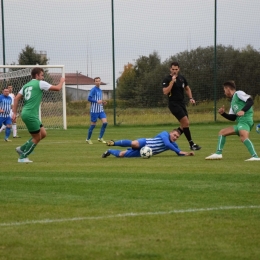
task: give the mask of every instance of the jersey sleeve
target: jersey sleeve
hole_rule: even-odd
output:
[[[39,85],[41,90],[43,90],[48,91],[49,89],[52,85],[45,81],[40,81]]]
[[[237,91],[236,93],[238,98],[243,101],[246,102],[248,98],[251,98],[251,96],[247,94],[243,91]]]
[[[160,136],[162,139],[164,143],[167,148],[173,151],[177,154],[181,153],[180,152],[180,150],[177,144],[173,142],[170,141],[169,137],[169,133],[165,131],[161,133],[157,136]]]
[[[18,93],[22,95],[23,95],[23,86]]]
[[[95,90],[93,87],[90,91],[88,98],[89,103],[90,102],[97,103],[97,100],[96,100],[92,97],[95,96]]]
[[[162,86],[163,88],[168,87],[171,80],[170,76],[166,77],[165,77],[162,83]]]

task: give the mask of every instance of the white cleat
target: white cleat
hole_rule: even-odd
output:
[[[106,144],[106,141],[102,138],[98,138],[98,141],[102,143]]]
[[[86,143],[91,144],[92,146],[93,142],[89,139],[86,139]]]
[[[30,161],[29,158],[25,158],[21,159],[19,157],[18,162],[21,163],[31,163],[34,161]]]
[[[260,161],[260,158],[254,157],[249,158],[251,159],[244,160],[247,161]]]
[[[215,154],[215,153],[205,158],[207,160],[221,160],[222,158],[222,154]]]

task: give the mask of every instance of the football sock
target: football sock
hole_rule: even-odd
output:
[[[0,130],[0,132],[1,132],[6,129],[6,126],[3,124]]]
[[[87,139],[89,140],[91,137],[93,130],[94,129],[96,125],[91,125],[88,131],[88,135]]]
[[[191,147],[194,143],[192,140],[190,131],[189,127],[185,127],[187,128],[183,128],[183,132]]]
[[[120,141],[115,141],[114,144],[114,146],[129,147],[131,147],[132,141],[130,140],[118,140]]]
[[[22,156],[21,154],[20,159],[26,158],[29,154],[31,154],[36,146],[36,144],[32,142],[31,138],[30,140],[27,141],[27,144],[25,150],[24,149]]]
[[[110,154],[114,155],[115,157],[119,157],[119,155],[121,151],[119,150],[112,150],[110,149],[108,150]]]
[[[13,136],[14,138],[17,134],[17,127],[16,123],[13,123],[12,126],[13,134]]]
[[[107,123],[103,123],[101,128],[99,138],[102,138],[104,134],[105,130],[107,126]]]
[[[31,137],[27,142],[20,147],[20,149],[21,151],[25,151],[27,145],[32,139]]]
[[[226,137],[222,135],[221,135],[219,136],[218,137],[218,141],[216,154],[222,154],[222,151],[226,141]]]
[[[7,127],[6,126],[5,133],[5,139],[8,139],[10,135],[11,131],[11,128]]]
[[[179,126],[177,130],[180,132],[180,135],[184,134],[183,133],[183,128],[182,130]]]
[[[243,143],[244,143],[244,144],[247,148],[252,157],[254,157],[258,158],[258,156],[254,148],[254,146],[252,142],[251,143],[250,139],[245,139]]]

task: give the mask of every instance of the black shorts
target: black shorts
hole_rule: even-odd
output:
[[[168,106],[171,112],[178,120],[179,122],[183,117],[187,116],[188,118],[188,113],[186,108],[185,103],[182,102],[170,101]]]

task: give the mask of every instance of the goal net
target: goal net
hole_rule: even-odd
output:
[[[41,121],[45,128],[54,129],[67,129],[66,114],[66,102],[65,83],[61,91],[43,91],[42,101],[39,112],[39,117]],[[4,88],[11,85],[13,88],[13,93],[16,95],[25,84],[31,80],[31,69],[39,65],[29,65],[25,66],[19,65],[0,65],[0,85],[1,93]],[[59,82],[61,77],[65,77],[65,71],[63,65],[40,65],[38,66],[44,69],[44,80],[53,85],[57,85]],[[26,129],[25,125],[19,116],[17,119],[17,125],[18,129]],[[20,100],[18,107],[17,113],[20,114],[23,106],[23,101]]]

